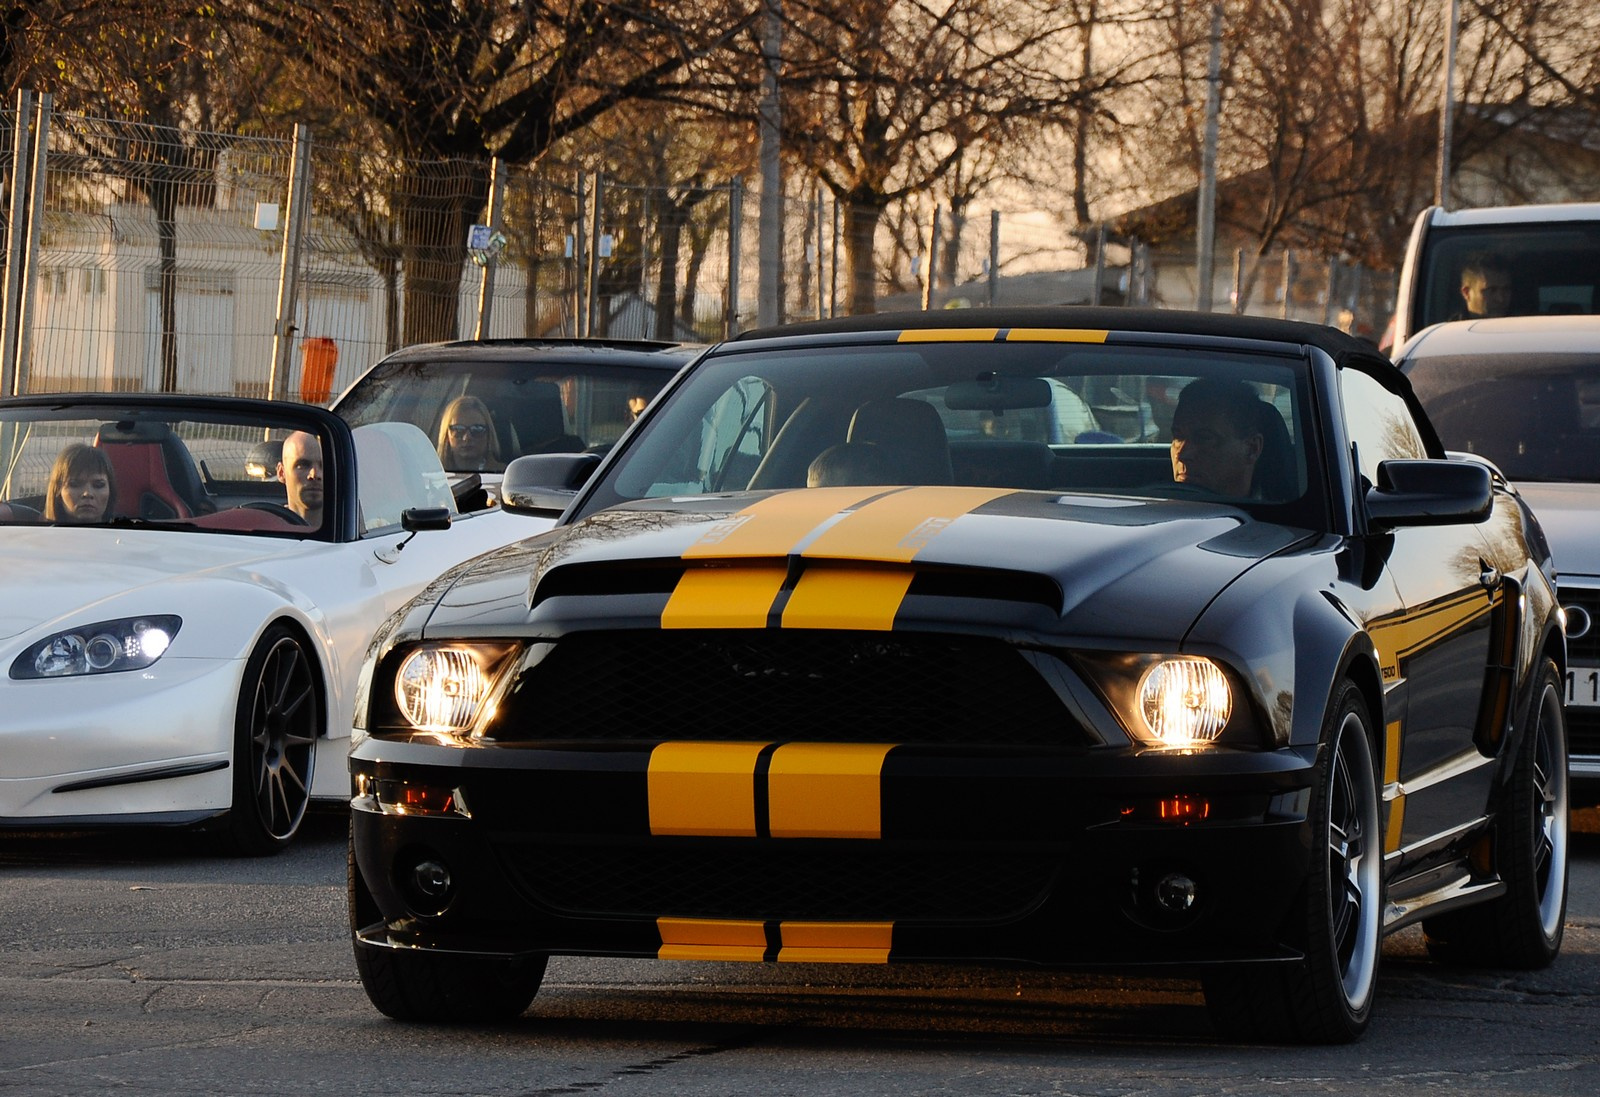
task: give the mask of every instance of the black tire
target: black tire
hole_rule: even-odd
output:
[[[372,1004],[389,1018],[407,1022],[456,1023],[488,1023],[512,1020],[526,1011],[540,988],[547,964],[547,957],[492,958],[387,948],[361,943],[358,932],[382,920],[381,914],[357,867],[352,837],[347,858],[347,891],[354,956],[361,983]]]
[[[235,716],[232,800],[223,837],[232,852],[254,857],[275,854],[291,844],[304,818],[310,798],[316,743],[323,729],[323,707],[316,668],[302,641],[289,628],[278,624],[268,629],[245,664]]]
[[[1545,659],[1516,742],[1516,756],[1503,805],[1497,813],[1494,835],[1495,864],[1506,889],[1494,900],[1423,921],[1428,953],[1442,962],[1464,966],[1537,970],[1552,963],[1562,944],[1567,896],[1570,800],[1566,733],[1561,676],[1553,661]]]
[[[1304,940],[1304,960],[1291,964],[1237,965],[1203,976],[1207,1006],[1218,1029],[1229,1037],[1284,1042],[1327,1044],[1352,1041],[1367,1028],[1375,996],[1382,941],[1383,877],[1378,774],[1372,747],[1372,719],[1363,695],[1354,683],[1343,684],[1324,724],[1310,818],[1314,856],[1293,913],[1291,929]]]

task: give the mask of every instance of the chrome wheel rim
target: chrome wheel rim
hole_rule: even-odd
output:
[[[1326,842],[1330,932],[1346,1001],[1353,1010],[1365,1006],[1375,981],[1379,945],[1382,854],[1377,812],[1377,791],[1370,749],[1361,719],[1353,713],[1345,715],[1335,742],[1330,781]]]
[[[1534,825],[1532,831],[1534,877],[1538,894],[1541,930],[1548,940],[1560,930],[1564,915],[1568,849],[1568,762],[1563,734],[1562,701],[1556,689],[1547,682],[1540,696],[1535,727],[1534,767],[1532,787]]]

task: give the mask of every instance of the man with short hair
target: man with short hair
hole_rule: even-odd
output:
[[[277,478],[286,484],[288,506],[311,527],[321,526],[324,499],[325,477],[322,448],[319,439],[313,434],[303,431],[295,431],[284,440],[281,459],[277,468]]]
[[[1261,403],[1254,390],[1243,382],[1203,378],[1191,382],[1181,390],[1172,424],[1171,463],[1174,480],[1228,496],[1250,497],[1254,473],[1264,447],[1264,436],[1260,428],[1259,409]]]
[[[1462,270],[1460,290],[1463,301],[1463,311],[1456,319],[1476,319],[1509,315],[1512,297],[1512,279],[1508,269],[1487,258],[1477,258],[1467,263]]]

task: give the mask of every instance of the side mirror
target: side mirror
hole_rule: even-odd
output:
[[[402,528],[411,533],[422,531],[441,530],[450,528],[452,521],[452,512],[446,507],[428,508],[417,507],[409,508],[402,512],[401,521]]]
[[[501,504],[503,509],[513,513],[546,516],[563,512],[600,462],[599,455],[588,453],[555,453],[523,456],[515,459],[507,466],[500,485]]]
[[[1377,486],[1368,489],[1365,499],[1369,528],[1376,531],[1405,526],[1443,525],[1487,520],[1493,505],[1492,472],[1486,465],[1473,461],[1431,460],[1390,460],[1379,464]]]

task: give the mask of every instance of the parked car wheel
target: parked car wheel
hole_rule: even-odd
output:
[[[316,742],[322,723],[317,677],[309,655],[301,641],[288,628],[278,625],[269,628],[245,665],[236,715],[233,795],[226,834],[237,852],[254,856],[274,854],[287,846],[297,833],[309,803]]]
[[[1325,726],[1311,816],[1318,844],[1312,852],[1322,860],[1309,872],[1295,917],[1303,920],[1305,960],[1295,965],[1228,968],[1204,977],[1207,1004],[1218,1027],[1232,1037],[1315,1043],[1338,1043],[1353,1040],[1365,1030],[1370,1018],[1381,951],[1382,855],[1378,785],[1371,743],[1370,717],[1365,700],[1356,685],[1346,682]]]
[[[1568,758],[1560,672],[1553,662],[1546,659],[1520,734],[1506,805],[1494,835],[1495,861],[1507,890],[1496,900],[1424,921],[1428,953],[1441,961],[1468,966],[1538,969],[1549,965],[1558,953],[1563,936],[1567,891],[1569,816]]]

